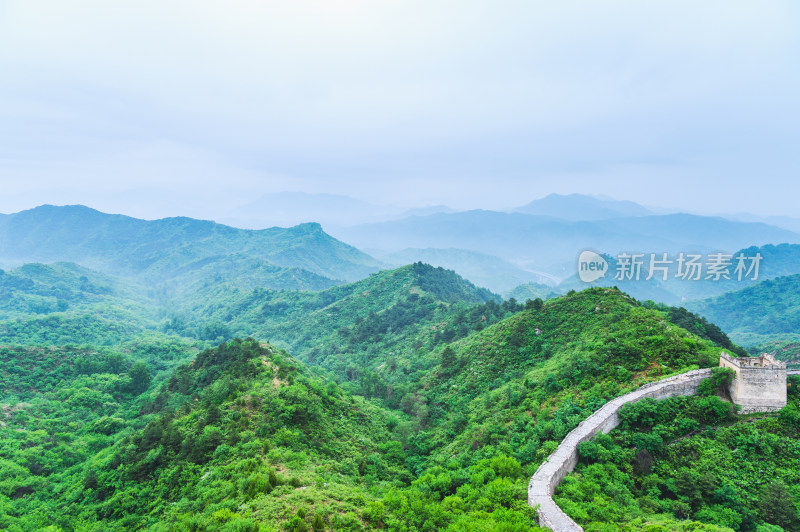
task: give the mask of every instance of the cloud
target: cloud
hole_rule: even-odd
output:
[[[496,202],[515,200],[519,190],[549,192],[560,178],[590,187],[589,192],[636,190],[640,201],[682,203],[682,192],[660,185],[641,190],[621,168],[648,168],[644,175],[672,173],[678,182],[701,178],[740,211],[753,201],[747,191],[757,171],[760,182],[777,187],[796,187],[788,177],[800,170],[790,147],[800,140],[797,111],[800,8],[793,2],[529,2],[445,2],[340,0],[277,2],[190,2],[12,1],[0,5],[0,128],[0,181],[13,181],[31,197],[61,184],[90,198],[100,168],[117,169],[129,188],[163,186],[168,192],[186,185],[186,176],[204,165],[234,181],[233,188],[261,193],[279,189],[343,192],[377,201],[388,195],[405,204],[446,202],[454,194],[465,205],[478,206],[486,197],[480,186],[488,177],[497,185]],[[199,204],[219,198],[217,182],[200,182],[193,191]],[[766,197],[758,208],[792,209],[784,191]],[[404,185],[410,180],[429,183],[428,193]],[[58,169],[48,181],[42,167]]]

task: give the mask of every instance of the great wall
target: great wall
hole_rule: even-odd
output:
[[[583,421],[564,438],[557,448],[537,470],[531,478],[528,488],[528,505],[538,508],[539,525],[557,532],[578,532],[584,530],[556,505],[552,497],[556,489],[563,479],[574,469],[578,462],[578,446],[581,442],[589,440],[601,432],[608,433],[619,424],[618,412],[622,406],[649,397],[657,400],[677,396],[695,395],[701,382],[712,375],[712,368],[691,371],[655,382],[646,384],[634,391],[610,401]],[[720,357],[720,367],[728,367],[734,371],[735,376],[729,390],[730,397],[734,403],[742,407],[741,413],[777,411],[787,404],[787,374],[797,374],[797,370],[787,372],[786,365],[769,356],[733,358],[723,352]]]

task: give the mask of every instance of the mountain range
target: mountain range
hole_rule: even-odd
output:
[[[586,248],[601,251],[611,259],[621,251],[647,253],[714,252],[755,252],[758,245],[763,252],[762,273],[770,277],[796,273],[790,256],[784,263],[779,258],[783,253],[797,254],[781,247],[800,242],[800,235],[770,225],[685,214],[630,216],[647,210],[634,204],[575,195],[551,196],[527,205],[522,211],[559,213],[574,218],[585,208],[584,218],[594,217],[602,219],[575,221],[534,214],[481,211],[424,213],[388,221],[338,228],[331,237],[318,223],[310,222],[291,227],[248,230],[190,218],[171,218],[149,221],[104,213],[82,206],[45,206],[0,217],[0,265],[11,267],[30,262],[70,261],[104,273],[159,284],[177,292],[192,290],[210,280],[232,282],[245,288],[303,289],[320,290],[348,281],[355,281],[381,269],[420,261],[454,270],[476,284],[504,294],[527,282],[554,286],[563,281],[563,291],[582,287],[575,279],[577,254]],[[738,288],[742,285],[697,283],[692,286],[673,283],[621,284],[638,297],[669,302],[700,298]],[[779,262],[788,266],[776,271]]]
[[[0,217],[0,262],[6,266],[32,262],[70,261],[106,273],[161,281],[199,269],[226,271],[231,267],[226,258],[236,255],[238,269],[250,267],[247,260],[264,261],[279,268],[299,268],[331,280],[356,280],[378,270],[380,263],[362,252],[331,237],[316,223],[308,223],[289,228],[273,228],[261,230],[246,230],[206,221],[180,217],[148,221],[121,215],[106,214],[80,205],[60,207],[45,205],[29,210]]]
[[[44,207],[0,218],[0,261],[21,264],[0,274],[0,529],[39,529],[150,530],[448,530],[538,530],[526,497],[527,479],[572,429],[601,405],[643,384],[693,368],[717,366],[721,350],[746,355],[721,329],[690,310],[636,299],[614,287],[575,285],[551,287],[526,281],[503,298],[447,269],[422,263],[423,258],[453,265],[493,283],[542,279],[524,263],[462,248],[412,248],[380,256],[383,261],[414,262],[393,268],[330,236],[317,223],[249,231],[187,218],[147,221],[105,214],[83,207]],[[723,425],[733,431],[753,431],[756,425],[738,422],[710,385],[703,396],[659,414],[664,421],[614,447],[605,440],[584,449],[587,477],[566,481],[561,496],[576,519],[640,530],[655,519],[665,530],[686,528],[689,517],[707,531],[730,532],[719,516],[732,522],[744,515],[757,527],[777,521],[744,495],[759,488],[758,479],[735,483],[719,471],[688,464],[672,480],[668,451]],[[720,318],[728,327],[778,331],[794,319],[800,244],[734,248],[763,257],[760,283],[689,307]],[[488,213],[489,218],[521,224],[546,222],[565,231],[576,226],[623,239],[627,220],[637,221],[642,241],[694,242],[728,230],[729,244],[788,236],[767,226],[701,218],[697,234],[681,235],[696,217],[655,215],[576,222],[523,213]],[[792,445],[800,398],[791,392],[791,407],[757,426],[771,433],[739,439],[743,452],[758,440],[788,451],[760,453],[758,466],[789,479],[800,460]],[[584,500],[589,491],[627,494],[624,516],[608,498]],[[667,284],[630,282],[622,290],[661,290],[668,295]],[[434,213],[389,223],[471,215],[475,213]],[[647,404],[624,419],[648,418],[657,409]],[[494,235],[504,245],[522,242],[518,235]],[[698,283],[691,294],[704,294],[711,283]],[[726,489],[694,489],[700,481]],[[663,488],[647,491],[646,481]]]
[[[614,255],[622,251],[649,253],[660,253],[732,251],[754,245],[789,243],[800,243],[800,234],[760,223],[736,222],[719,218],[680,214],[617,218],[594,221],[568,221],[545,216],[477,210],[452,214],[437,214],[394,221],[366,224],[334,231],[335,236],[359,248],[389,252],[410,248],[447,248],[452,247],[494,255],[529,270],[547,273],[563,278],[573,275],[578,254],[584,249],[593,249]]]

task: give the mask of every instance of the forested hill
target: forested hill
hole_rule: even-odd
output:
[[[91,304],[118,299],[136,299],[136,292],[127,284],[110,277],[71,263],[56,263],[51,265],[35,264],[28,264],[9,271],[0,270],[0,313],[7,315],[14,313],[22,315],[29,314],[41,314],[58,311],[63,311],[71,307]]]
[[[23,345],[120,345],[146,337],[160,342],[176,336],[195,341],[220,342],[240,335],[274,339],[298,352],[302,359],[312,347],[323,348],[329,343],[337,350],[343,333],[353,340],[355,352],[376,348],[376,337],[394,344],[401,338],[416,336],[423,327],[434,327],[434,320],[447,316],[447,324],[438,323],[435,340],[449,340],[505,317],[515,304],[500,306],[500,297],[472,284],[450,271],[418,263],[394,270],[386,270],[354,283],[339,286],[300,268],[281,268],[256,259],[249,261],[232,256],[216,263],[217,269],[181,272],[180,280],[151,285],[139,279],[109,276],[71,263],[29,264],[0,273],[0,343]],[[333,286],[319,292],[288,290],[299,285],[324,287]]]
[[[1,404],[4,421],[0,425],[0,528],[19,530],[73,530],[120,531],[152,527],[156,530],[220,530],[256,531],[263,525],[289,524],[299,509],[307,510],[309,523],[317,512],[330,524],[361,527],[356,511],[375,499],[357,480],[360,468],[368,468],[371,482],[401,483],[410,477],[403,466],[401,443],[392,440],[388,426],[396,426],[400,418],[313,377],[286,353],[254,341],[236,341],[200,353],[190,365],[182,366],[152,394],[140,396],[134,368],[127,369],[124,361],[104,360],[78,353],[24,353],[38,362],[49,357],[58,362],[53,371],[55,377],[31,403]],[[52,430],[58,437],[46,437]]]
[[[337,301],[316,300],[318,317],[293,322],[298,330],[326,329],[336,337],[319,336],[325,346],[346,345],[335,357],[375,380],[342,379],[346,384],[359,383],[385,400],[383,406],[353,394],[333,380],[320,377],[281,349],[252,340],[235,340],[198,354],[192,362],[160,378],[141,395],[150,375],[130,357],[71,351],[0,351],[5,363],[0,372],[13,377],[12,394],[0,407],[8,414],[0,427],[0,527],[25,530],[55,525],[66,530],[300,530],[505,530],[509,532],[536,530],[533,511],[526,505],[527,478],[566,433],[601,404],[631,388],[667,374],[716,364],[720,348],[670,323],[669,313],[644,306],[615,289],[592,289],[543,302],[499,305],[492,296],[442,269],[416,264],[332,290],[344,293]],[[25,369],[59,357],[52,376],[37,374],[35,386],[25,382]],[[391,323],[399,333],[376,333],[372,325]],[[394,349],[376,341],[374,335],[397,339]],[[367,317],[349,316],[361,305]],[[439,332],[454,325],[452,338]],[[424,309],[440,312],[431,320]],[[321,294],[294,294],[313,299]],[[463,337],[457,326],[468,325]]]
[[[0,217],[0,262],[8,263],[70,261],[107,273],[130,276],[142,276],[150,280],[168,279],[188,269],[199,268],[231,255],[264,260],[278,267],[299,268],[330,279],[357,280],[377,270],[380,264],[364,253],[331,237],[317,223],[308,223],[288,228],[274,228],[259,230],[243,230],[211,222],[182,217],[147,221],[120,215],[107,214],[79,205],[62,207],[46,205]]]
[[[145,287],[134,280],[113,277],[70,263],[38,264],[32,263],[8,271],[0,270],[0,344],[50,346],[91,344],[95,346],[106,345],[120,345],[134,338],[147,334],[146,329],[154,330],[158,327],[159,309],[147,295]]]
[[[729,332],[736,339],[749,345],[757,344],[767,341],[779,339],[797,339],[800,328],[800,274],[766,280],[755,285],[738,291],[726,293],[716,297],[688,303],[687,307],[707,317]]]
[[[188,309],[178,319],[189,327],[201,319],[210,324],[224,324],[230,336],[250,336],[269,339],[285,347],[305,362],[320,366],[352,384],[352,391],[385,398],[390,383],[410,385],[416,375],[436,363],[430,352],[434,345],[462,337],[508,316],[521,307],[512,302],[501,303],[500,297],[470,283],[451,271],[418,263],[399,268],[382,271],[360,281],[318,292],[263,290],[230,290],[212,285],[203,290],[195,300],[198,305]]]
[[[615,289],[594,288],[560,297],[529,308],[477,333],[443,347],[440,352],[440,366],[427,375],[424,393],[432,411],[445,412],[473,410],[468,405],[475,404],[474,398],[488,393],[501,399],[497,404],[485,404],[486,409],[507,419],[510,414],[499,410],[507,398],[515,410],[522,396],[537,397],[527,405],[534,412],[569,398],[575,406],[582,405],[591,411],[623,391],[659,376],[696,366],[712,366],[718,363],[720,348],[708,338],[702,338],[673,323],[671,313],[645,306]],[[447,414],[448,423],[464,423]],[[491,427],[491,422],[484,430],[496,433],[501,429]],[[684,321],[689,324],[690,316],[683,316]]]
[[[316,292],[227,286],[223,283],[207,283],[185,300],[185,319],[220,319],[229,323],[235,334],[245,335],[258,331],[260,327],[292,321],[314,315],[319,319],[336,314],[342,325],[354,321],[360,316],[385,309],[415,292],[416,296],[428,295],[438,301],[449,304],[459,302],[470,304],[491,301],[500,302],[501,298],[487,290],[475,286],[451,271],[419,263],[395,269],[381,271],[359,281]],[[305,324],[294,329],[309,329]]]

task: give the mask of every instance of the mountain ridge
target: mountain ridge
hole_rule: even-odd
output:
[[[545,216],[482,210],[473,210],[451,214],[442,213],[393,221],[368,224],[335,230],[335,236],[358,247],[389,252],[409,248],[457,248],[494,255],[516,264],[525,264],[527,269],[539,270],[564,278],[574,273],[574,263],[579,252],[585,249],[598,249],[608,253],[627,252],[732,251],[754,245],[800,243],[800,234],[759,223],[754,224],[686,214],[654,215],[593,221],[569,221]]]
[[[62,206],[44,205],[0,218],[0,262],[11,263],[69,261],[110,274],[159,279],[180,266],[201,258],[218,255],[243,254],[266,260],[282,267],[300,267],[313,273],[335,280],[353,281],[378,270],[381,264],[370,256],[328,235],[317,222],[308,222],[289,228],[271,228],[259,230],[238,229],[211,221],[184,217],[173,217],[154,220],[143,220],[123,215],[109,214],[81,205]]]
[[[513,212],[542,215],[573,221],[594,221],[612,218],[638,216],[653,214],[649,209],[635,202],[605,199],[601,199],[593,196],[575,193],[564,195],[554,193],[511,210]]]

